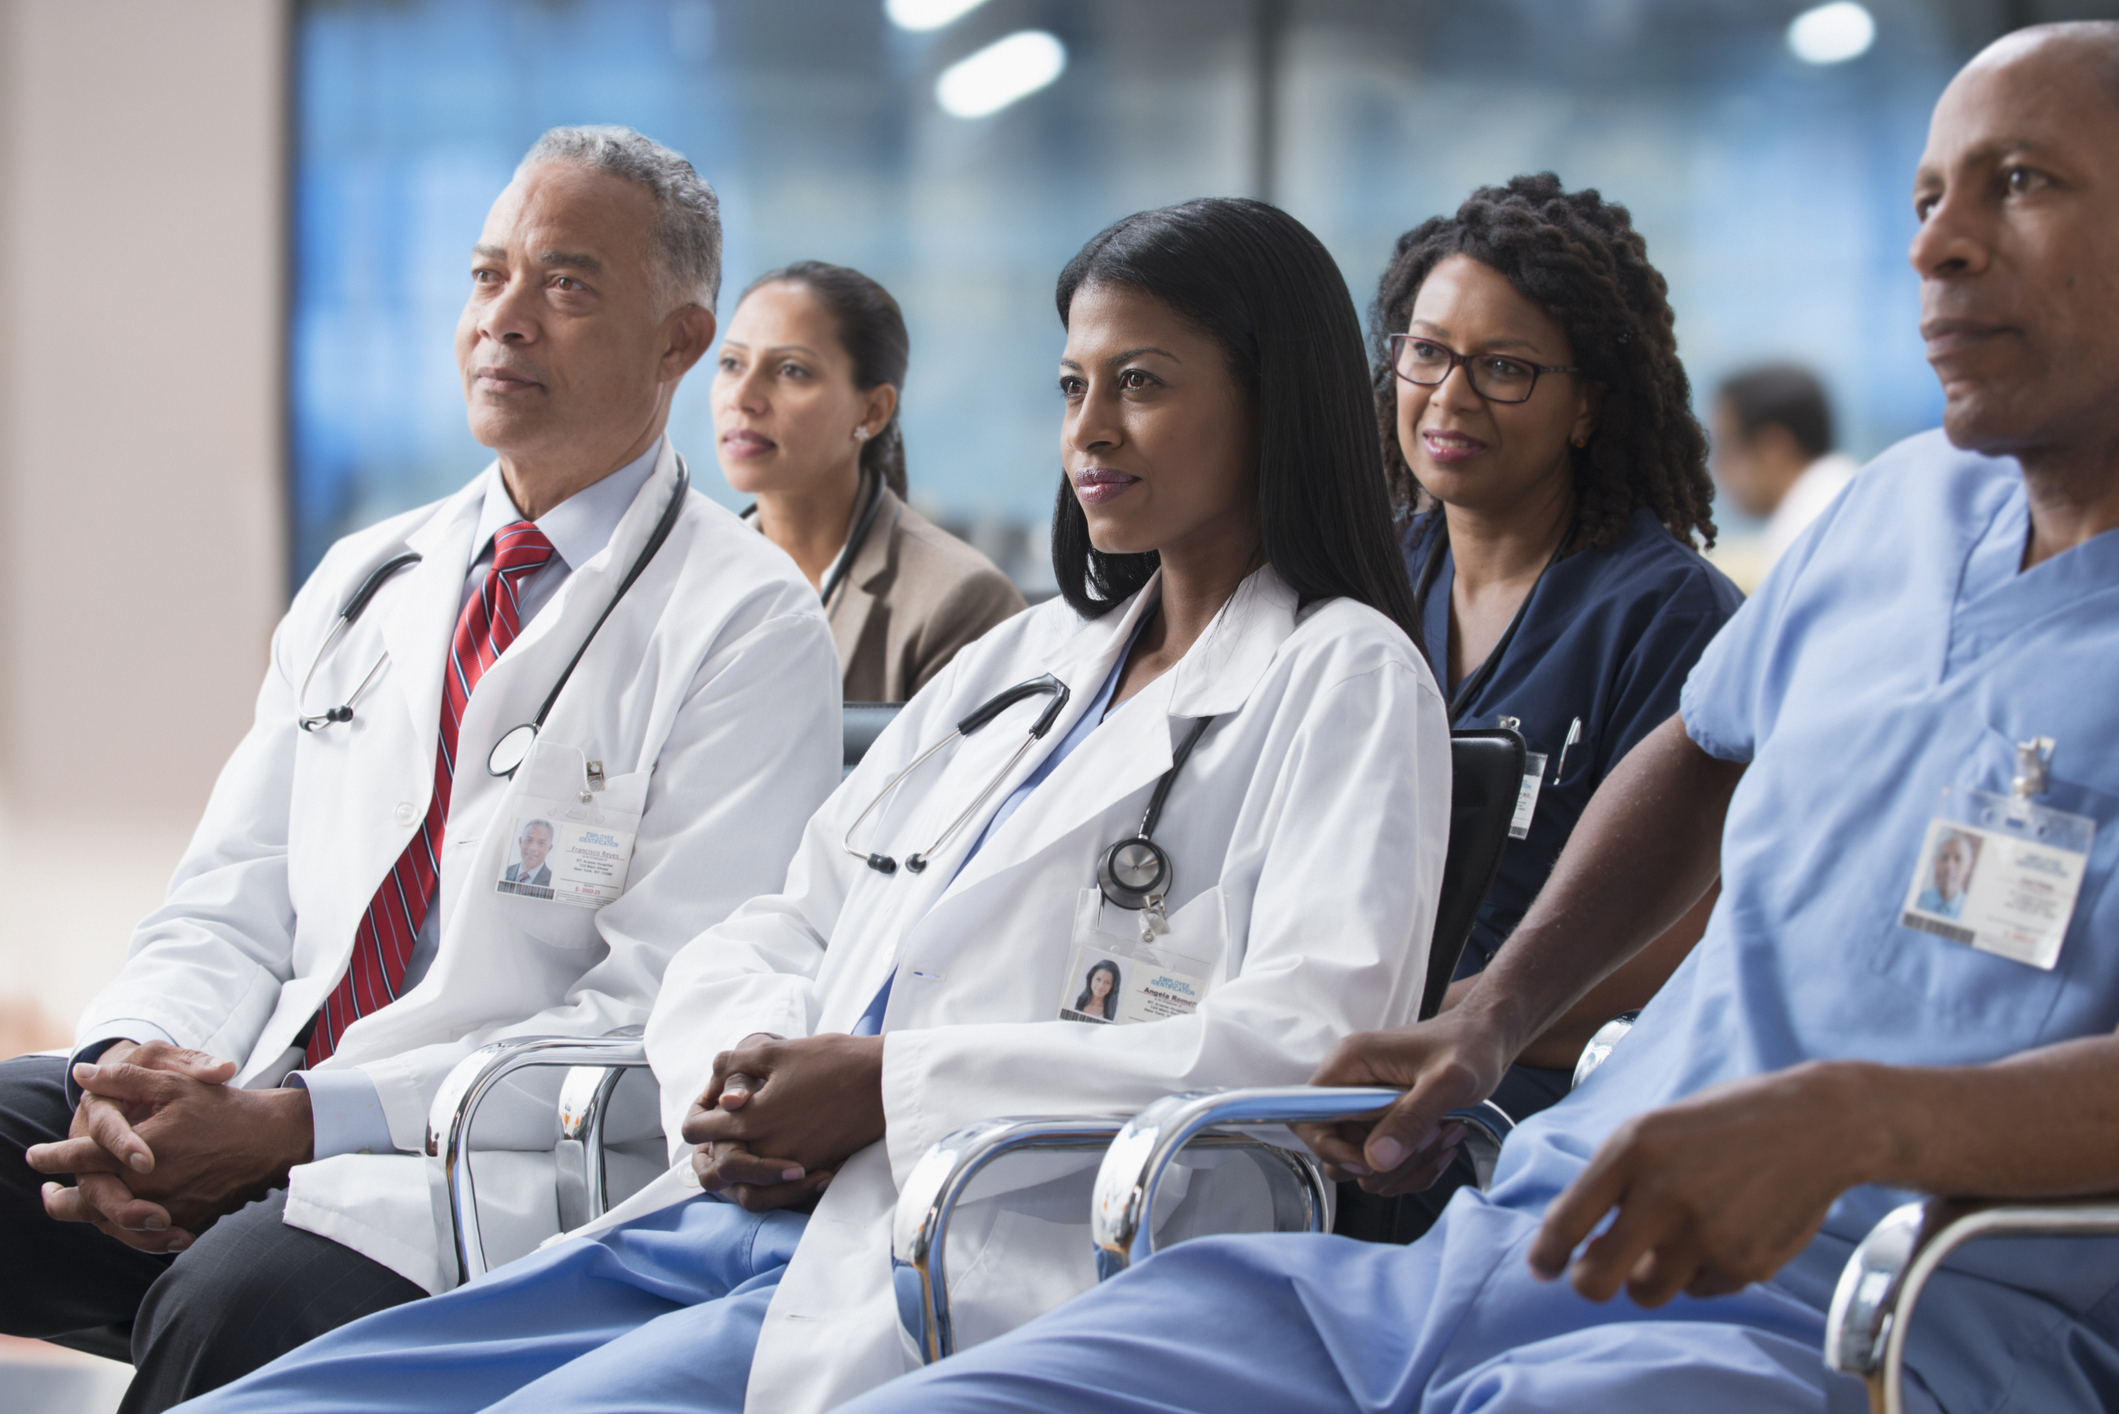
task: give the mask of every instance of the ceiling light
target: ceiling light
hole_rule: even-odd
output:
[[[1798,59],[1813,65],[1829,65],[1854,59],[1867,51],[1874,41],[1876,29],[1874,20],[1867,8],[1853,0],[1837,0],[1803,12],[1792,21],[1787,31],[1787,45]]]
[[[941,108],[952,116],[969,119],[988,116],[1049,85],[1064,71],[1067,50],[1056,37],[1044,31],[1021,31],[991,44],[946,69],[938,79],[934,93]]]
[[[886,0],[884,8],[888,19],[899,28],[911,31],[924,31],[938,29],[948,25],[981,5],[985,0]]]

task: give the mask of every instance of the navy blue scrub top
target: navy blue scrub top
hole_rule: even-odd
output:
[[[1483,971],[1536,896],[1598,784],[1635,743],[1678,711],[1681,688],[1702,652],[1743,601],[1741,591],[1701,555],[1674,537],[1647,508],[1635,509],[1616,542],[1554,561],[1532,592],[1519,627],[1496,670],[1451,724],[1458,729],[1495,727],[1504,715],[1518,718],[1530,752],[1546,755],[1545,776],[1526,839],[1510,839],[1457,971],[1459,978]],[[1439,678],[1447,675],[1453,558],[1446,550],[1425,607],[1424,646]],[[1417,516],[1406,532],[1403,551],[1415,586],[1440,511]],[[1561,747],[1575,718],[1581,719],[1581,738],[1568,750],[1561,777]]]

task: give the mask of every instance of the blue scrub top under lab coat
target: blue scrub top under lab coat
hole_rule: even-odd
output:
[[[1598,784],[1629,749],[1678,710],[1680,688],[1707,645],[1743,602],[1741,593],[1727,577],[1669,532],[1649,509],[1637,508],[1614,543],[1568,556],[1551,564],[1527,601],[1520,626],[1493,674],[1452,722],[1454,728],[1494,727],[1504,715],[1518,718],[1530,752],[1547,756],[1545,778],[1526,839],[1509,841],[1458,968],[1460,978],[1483,970],[1537,895]],[[1440,679],[1448,672],[1452,555],[1445,549],[1426,604],[1422,644]],[[1406,532],[1403,553],[1416,586],[1440,512],[1417,516]],[[1564,774],[1555,780],[1571,721],[1581,719],[1581,739],[1565,753]]]

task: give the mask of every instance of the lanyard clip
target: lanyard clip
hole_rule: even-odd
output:
[[[2016,766],[2011,792],[2016,799],[2025,800],[2044,794],[2048,788],[2050,762],[2056,747],[2055,739],[2048,737],[2036,737],[2030,740],[2016,744]]]

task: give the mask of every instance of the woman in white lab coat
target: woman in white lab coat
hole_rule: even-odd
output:
[[[1446,847],[1450,769],[1444,705],[1407,632],[1411,597],[1390,536],[1357,319],[1331,257],[1292,217],[1252,201],[1211,200],[1127,218],[1091,241],[1060,277],[1063,482],[1055,518],[1054,561],[1063,596],[988,633],[922,690],[808,827],[782,893],[755,899],[689,945],[671,965],[646,1037],[679,1165],[592,1230],[441,1297],[358,1322],[191,1406],[202,1410],[335,1409],[826,1409],[907,1369],[889,1274],[890,1226],[900,1182],[931,1144],[968,1122],[1013,1113],[1129,1114],[1172,1090],[1303,1081],[1341,1034],[1413,1020]],[[951,1248],[960,1339],[967,1344],[1015,1326],[1090,1285],[1085,1175],[1047,1168],[1003,1177],[959,1213]],[[1082,1024],[1083,978],[1106,959],[1118,974],[1113,1020]]]

